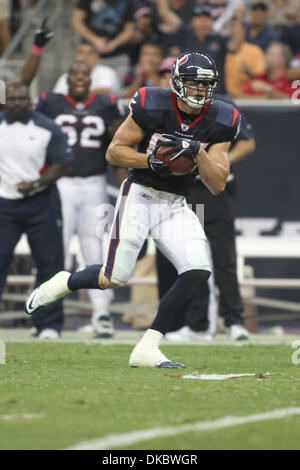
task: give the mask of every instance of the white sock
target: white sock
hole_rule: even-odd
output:
[[[163,334],[155,330],[148,329],[144,335],[137,344],[131,354],[129,362],[130,365],[133,366],[156,367],[163,362],[170,362],[168,358],[161,352],[159,348],[159,344],[163,336]]]
[[[72,291],[68,288],[68,280],[71,274],[71,273],[65,271],[61,271],[47,281],[41,285],[41,288],[50,299],[57,300],[63,297]]]
[[[163,334],[155,330],[150,329],[149,328],[139,342],[139,344],[147,345],[152,346],[158,347],[162,338],[163,338]]]

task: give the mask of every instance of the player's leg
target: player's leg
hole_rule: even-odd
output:
[[[178,277],[178,273],[173,265],[161,252],[157,247],[156,252],[156,265],[158,280],[158,286],[159,298],[161,299],[164,295],[172,286],[176,281]]]
[[[200,223],[194,213],[187,207],[182,198],[178,198],[177,203],[166,209],[162,209],[162,222],[154,226],[151,233],[158,247],[166,257],[170,260],[177,270],[178,278],[171,288],[164,296],[160,302],[157,314],[150,328],[133,350],[130,359],[130,366],[162,367],[171,368],[183,367],[183,365],[168,360],[159,350],[159,344],[164,334],[173,329],[184,316],[186,304],[190,301],[195,292],[206,282],[210,274],[210,268],[206,248],[206,239]]]
[[[105,288],[108,282],[121,286],[125,285],[133,274],[136,262],[141,249],[149,232],[149,227],[151,202],[141,196],[141,191],[145,187],[125,180],[121,187],[120,193],[121,197],[118,198],[116,211],[109,239],[105,263],[100,274],[100,286]]]
[[[57,185],[59,191],[61,202],[62,217],[63,223],[63,232],[64,252],[65,262],[64,262],[66,270],[70,270],[72,266],[72,258],[69,252],[69,248],[72,238],[73,234],[76,232],[76,228],[78,224],[77,218],[77,205],[79,201],[80,193],[80,188],[74,184],[73,178],[69,177],[63,177],[58,180]]]
[[[92,265],[99,262],[103,262],[104,255],[103,248],[105,235],[105,230],[108,230],[111,220],[112,207],[108,205],[108,199],[106,191],[106,180],[104,175],[99,177],[87,178],[86,184],[82,185],[81,190],[81,203],[78,212],[78,234],[80,242],[81,252],[86,265]],[[91,322],[93,329],[94,335],[98,337],[112,337],[114,334],[113,322],[111,321],[109,308],[113,297],[113,294],[111,290],[90,289],[88,292],[90,297],[93,308],[93,312]]]
[[[103,260],[102,247],[101,240],[97,239],[98,228],[97,220],[98,222],[97,211],[98,207],[101,202],[106,202],[105,177],[103,176],[92,181],[87,177],[85,182],[81,177],[79,183],[78,179],[70,178],[61,178],[58,182],[58,186],[61,198],[62,205],[65,260],[65,265],[66,269],[70,270],[72,265],[72,259],[69,253],[69,247],[73,234],[77,231],[80,241],[81,251],[86,265],[92,265]],[[114,334],[111,322],[106,319],[109,306],[113,296],[111,292],[97,289],[89,289],[89,293],[93,308],[94,313],[92,319],[92,325],[94,322],[98,332],[101,326],[105,336]],[[98,312],[102,312],[105,319],[101,320],[101,324],[93,319],[100,317]]]
[[[190,333],[191,338],[195,332],[201,332],[204,338],[206,335],[209,324],[208,314],[210,297],[210,286],[213,276],[210,276],[209,281],[201,286],[201,289],[197,290],[186,308],[185,324],[191,334]],[[189,206],[198,217],[206,233],[207,224],[208,222],[207,218],[209,211],[206,202],[205,196],[208,190],[205,189],[201,183],[195,182],[191,188],[191,190],[187,198],[187,202]],[[203,212],[203,202],[206,204]],[[208,252],[210,248],[207,246]],[[214,197],[216,196],[210,195]]]
[[[31,251],[37,267],[37,275],[36,284],[40,285],[59,270],[63,269],[64,261],[61,208],[59,196],[56,188],[52,187],[31,199],[31,209],[28,214],[26,231]],[[32,320],[34,325],[39,333],[47,331],[54,338],[60,334],[63,324],[63,310],[62,301],[58,300],[37,313]]]
[[[194,277],[193,274],[186,274],[191,271],[204,271],[203,275],[199,274],[199,284],[197,281],[197,272],[195,275],[195,282],[184,291],[184,307],[179,315],[180,320],[184,316],[187,305],[193,296],[193,292],[197,290],[203,283],[203,278],[208,279],[210,274],[210,263],[208,258],[207,245],[207,241],[202,227],[196,215],[190,210],[186,204],[180,201],[179,206],[173,212],[172,217],[162,223],[160,229],[160,233],[155,240],[162,253],[173,265],[176,269],[178,274],[177,280],[171,288],[176,288],[175,283],[181,278],[190,277]],[[171,321],[168,323],[169,327],[169,331],[176,326],[178,319],[173,316]],[[166,295],[170,294],[170,290],[165,294]],[[175,309],[178,313],[181,309]],[[179,283],[183,284],[184,280]]]
[[[116,287],[125,285],[133,273],[137,257],[140,250],[149,231],[147,205],[144,200],[139,202],[138,194],[139,188],[133,183],[125,181],[121,188],[113,224],[110,235],[109,246],[106,262],[102,269],[102,264],[95,264],[75,273],[71,273],[64,271],[59,272],[48,281],[44,282],[39,288],[35,289],[25,302],[25,309],[26,313],[31,314],[39,308],[49,304],[63,297],[73,291],[84,289],[110,289]]]
[[[198,298],[199,294],[206,290],[207,285],[205,283],[195,294],[191,300],[186,306],[185,311],[185,318],[181,318],[175,330],[166,334],[166,339],[173,341],[210,340],[215,332],[214,326],[216,322],[216,307],[215,302],[211,302],[211,299],[214,300],[213,292],[214,286],[213,276],[211,275],[208,281],[210,293],[206,297],[210,299],[209,304],[204,305],[203,309],[199,311]],[[172,286],[174,284],[178,277],[177,271],[171,262],[157,249],[156,252],[156,262],[158,281],[159,298],[161,299],[164,295]]]
[[[9,201],[0,197],[0,241],[1,239],[0,248],[0,300],[5,287],[7,274],[13,257],[14,249],[22,234],[22,227],[17,223],[16,204],[19,204],[14,201]]]

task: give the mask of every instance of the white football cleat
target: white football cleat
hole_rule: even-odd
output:
[[[167,362],[168,360],[159,349],[158,347],[147,345],[141,345],[138,343],[133,350],[130,356],[129,363],[129,367],[157,367],[160,363]]]
[[[26,301],[24,307],[25,312],[30,315],[35,312],[39,308],[45,306],[63,297],[71,292],[67,285],[70,273],[65,271],[61,271],[33,291]]]
[[[157,346],[149,345],[142,344],[138,343],[133,350],[130,356],[129,363],[129,367],[140,367],[163,368],[169,368],[173,369],[178,368],[184,368],[186,367],[182,364],[171,361],[161,352]]]
[[[235,341],[249,340],[249,332],[242,326],[238,324],[234,325],[232,325],[228,328],[226,329],[230,340]]]
[[[93,330],[94,336],[96,338],[112,338],[114,335],[114,329],[113,324],[108,315],[101,315],[97,317],[93,315],[91,322]]]
[[[193,330],[189,327],[185,326],[180,329],[166,334],[165,337],[168,341],[180,342],[185,341],[210,341],[214,338],[213,337],[208,331],[203,331],[198,332]]]
[[[181,367],[184,368],[185,366],[179,363],[175,363],[166,358],[163,353],[159,349],[159,344],[163,336],[163,334],[155,330],[148,329],[144,335],[137,344],[130,355],[129,364],[130,367],[140,367],[163,368],[169,368],[173,369]]]
[[[139,343],[131,353],[129,361],[129,367],[140,367],[163,368],[169,368],[173,369],[178,368],[183,368],[186,367],[182,364],[171,361],[165,357],[158,347],[151,346],[153,347],[143,345],[143,347],[139,347]]]
[[[54,340],[58,339],[60,335],[58,331],[54,329],[49,328],[43,330],[39,333],[38,338],[44,340]]]

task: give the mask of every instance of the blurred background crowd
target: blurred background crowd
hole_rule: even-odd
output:
[[[300,78],[300,0],[267,0],[263,1],[239,0],[129,0],[105,2],[101,0],[66,0],[61,3],[63,18],[56,18],[57,28],[64,20],[63,31],[58,34],[58,40],[64,42],[55,45],[63,56],[59,69],[54,67],[55,73],[64,72],[62,63],[69,65],[74,58],[76,45],[87,43],[90,47],[78,52],[80,59],[89,60],[94,69],[95,85],[102,92],[107,91],[107,86],[102,86],[103,73],[98,66],[107,67],[105,71],[113,92],[122,97],[129,98],[141,86],[158,84],[158,71],[163,58],[177,55],[186,50],[194,51],[200,49],[209,54],[215,59],[221,78],[220,92],[228,94],[236,98],[285,98],[293,93],[292,81]],[[40,14],[46,13],[53,1],[43,2],[36,0],[0,0],[0,53],[4,57],[15,58],[24,48],[25,35],[15,51],[10,49],[12,39],[22,25],[28,11],[40,8]],[[73,52],[66,38],[67,30],[72,39]],[[60,77],[50,75],[52,82]],[[57,85],[56,92],[62,85],[61,80]]]

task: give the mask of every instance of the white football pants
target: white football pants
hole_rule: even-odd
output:
[[[121,187],[115,211],[114,221],[112,226],[104,268],[105,275],[110,281],[119,285],[125,285],[133,274],[139,252],[148,234],[152,237],[157,246],[175,267],[179,275],[186,271],[198,269],[211,271],[207,251],[207,242],[205,234],[198,217],[188,206],[184,196],[161,191],[125,180]]]
[[[78,234],[80,244],[81,254],[85,264],[88,265],[103,263],[103,245],[109,231],[107,214],[108,200],[105,175],[95,176],[82,178],[80,177],[64,177],[59,179],[57,183],[61,197],[63,220],[64,246],[65,252],[65,268],[70,271],[72,264],[72,259],[69,253],[69,248],[72,237],[74,233]],[[113,297],[113,292],[109,290],[105,290],[88,289],[93,309],[93,316],[105,315],[109,315],[109,305]]]

